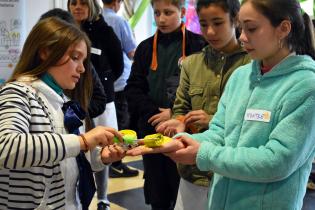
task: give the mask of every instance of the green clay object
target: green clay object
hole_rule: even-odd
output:
[[[127,134],[123,136],[124,143],[129,144],[133,144],[136,139],[136,136],[128,134]]]
[[[120,143],[119,139],[117,139],[119,138],[115,136],[113,140],[114,140],[114,143]]]
[[[135,131],[131,130],[130,130],[124,129],[126,130],[122,130],[118,131],[123,135],[123,143],[126,144],[134,144],[137,139],[137,135]],[[119,139],[115,135],[114,140],[115,143],[120,143]]]

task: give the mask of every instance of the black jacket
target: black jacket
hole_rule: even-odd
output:
[[[148,119],[155,114],[159,113],[158,109],[161,105],[157,104],[150,98],[149,94],[149,86],[147,78],[150,68],[152,56],[153,40],[153,36],[140,43],[136,50],[130,76],[128,80],[125,88],[126,94],[128,101],[128,105],[129,111],[131,118],[131,125],[133,125],[132,129],[138,130],[140,137],[150,134],[155,133],[154,128],[149,124],[147,122]],[[190,31],[186,30],[186,56],[199,51],[203,48],[206,44],[204,40],[201,36]],[[173,38],[165,37],[163,34],[159,33],[158,37],[158,41],[167,46],[169,44],[174,40],[171,39],[182,39],[182,34],[180,30],[169,36]],[[166,86],[167,79],[165,83]]]
[[[107,99],[107,103],[114,101],[114,81],[119,78],[123,71],[124,66],[123,59],[123,55],[120,42],[113,30],[104,20],[103,16],[101,14],[98,20],[92,21],[86,21],[82,23],[81,28],[86,32],[92,43],[92,50],[91,59],[94,66],[104,87]]]
[[[89,115],[92,118],[94,118],[100,115],[105,111],[107,99],[106,101],[106,95],[104,91],[104,88],[96,71],[94,67],[91,68],[92,72],[93,90],[92,95],[88,109]]]

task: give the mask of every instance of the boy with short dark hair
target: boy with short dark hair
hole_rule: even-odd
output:
[[[152,4],[154,11],[154,16],[158,30],[155,35],[141,42],[137,48],[134,59],[130,76],[127,82],[126,90],[128,102],[129,111],[131,115],[131,122],[133,126],[136,125],[139,138],[149,134],[155,133],[155,126],[171,118],[171,109],[173,105],[174,94],[178,85],[180,71],[179,66],[180,61],[187,56],[193,53],[201,50],[205,43],[202,37],[187,30],[181,20],[185,14],[184,1],[180,0],[152,0]],[[178,190],[179,179],[176,164],[166,156],[159,154],[152,155],[143,155],[144,171],[144,191],[146,203],[151,205],[153,210],[164,209],[173,209],[175,204]]]

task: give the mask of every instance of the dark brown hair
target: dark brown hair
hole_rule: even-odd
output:
[[[240,9],[240,4],[239,0],[198,0],[197,3],[196,10],[198,14],[202,8],[206,8],[213,4],[220,6],[225,12],[229,13],[231,21],[234,21],[238,14]]]
[[[284,20],[289,20],[291,23],[291,31],[286,39],[286,43],[292,50],[301,55],[305,54],[311,56],[314,60],[315,56],[314,35],[314,30],[311,19],[307,14],[303,12],[298,1],[294,0],[243,0],[242,5],[246,3],[251,3],[255,9],[267,18],[274,27],[277,27]]]
[[[158,1],[163,1],[171,4],[175,6],[179,9],[180,9],[185,6],[185,0],[151,0],[151,5],[154,6],[154,3]]]

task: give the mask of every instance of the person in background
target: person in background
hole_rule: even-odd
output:
[[[68,99],[64,94],[64,90],[73,90],[77,84],[86,87],[86,91],[81,91],[81,97],[89,101],[89,92],[92,86],[89,66],[90,48],[90,42],[86,35],[76,27],[57,18],[46,18],[35,25],[26,39],[20,58],[11,77],[0,90],[1,111],[0,120],[0,146],[2,150],[0,157],[0,178],[1,186],[0,209],[65,209],[70,199],[64,185],[78,180],[78,169],[74,158],[82,151],[89,152],[85,154],[90,155],[92,167],[96,170],[103,168],[105,164],[122,158],[124,154],[121,148],[112,146],[114,136],[122,138],[120,134],[114,129],[100,126],[80,135],[69,134],[62,108]],[[61,162],[66,160],[72,164],[66,166],[72,169],[71,174],[66,173],[61,166]],[[74,196],[71,205],[77,204],[76,209],[81,209],[80,202],[76,202],[76,196]],[[77,190],[76,185],[74,186],[72,195],[76,195]],[[87,103],[80,109],[87,111]],[[103,150],[95,150],[97,146],[103,146]]]
[[[129,129],[129,119],[128,106],[126,97],[124,89],[126,85],[126,82],[129,77],[131,68],[131,63],[134,56],[136,45],[133,35],[132,31],[128,22],[124,19],[116,14],[120,8],[122,0],[102,0],[103,4],[103,14],[105,22],[112,27],[115,33],[120,41],[122,45],[124,64],[124,70],[121,76],[116,80],[114,84],[115,98],[115,103],[117,118],[118,126],[118,130]],[[124,177],[131,177],[136,176],[139,174],[138,170],[132,169],[125,164],[120,161],[111,164],[109,171],[109,177],[113,178]]]
[[[303,12],[297,0],[243,0],[239,14],[240,25],[242,29],[240,40],[248,53],[254,61],[237,69],[231,76],[226,86],[218,106],[218,110],[212,119],[208,130],[199,134],[178,134],[172,142],[157,150],[161,152],[168,151],[167,155],[177,162],[187,164],[196,164],[201,171],[213,171],[214,175],[209,194],[208,210],[227,209],[284,209],[289,210],[302,209],[303,201],[315,151],[315,55],[314,30],[309,16]]]
[[[170,119],[173,102],[173,97],[167,93],[175,92],[178,85],[180,69],[179,64],[184,57],[201,50],[205,43],[202,37],[187,30],[181,20],[184,16],[185,12],[184,1],[178,0],[152,0],[155,21],[158,29],[154,36],[147,39],[140,43],[136,50],[131,72],[125,89],[127,97],[129,111],[133,119],[132,123],[138,126],[137,131],[140,139],[149,134],[155,133],[155,126],[164,121]],[[152,209],[156,210],[161,209],[173,209],[175,205],[178,190],[179,180],[176,164],[167,157],[160,154],[143,155],[144,173],[144,193],[146,203],[151,205]],[[134,118],[138,115],[138,119]]]
[[[196,8],[203,36],[207,40],[208,44],[201,52],[192,55],[183,60],[181,67],[181,73],[180,82],[172,111],[173,115],[172,119],[164,122],[157,127],[156,131],[165,135],[172,136],[177,133],[187,131],[190,133],[194,133],[202,132],[208,129],[208,125],[216,111],[219,99],[229,78],[236,68],[250,62],[249,56],[241,46],[237,39],[238,14],[240,8],[240,4],[239,0],[198,0]],[[207,202],[207,197],[209,185],[213,174],[211,171],[200,171],[196,165],[188,165],[178,164],[178,170],[181,177],[175,209],[181,210],[200,209],[205,209]]]
[[[80,26],[82,30],[86,32],[92,43],[91,56],[91,60],[103,84],[107,100],[105,111],[102,115],[94,119],[95,124],[109,126],[118,129],[116,113],[114,101],[114,83],[122,74],[124,65],[123,62],[123,56],[120,42],[113,30],[104,20],[103,16],[101,14],[102,9],[96,0],[68,0],[68,10],[74,17],[76,21]],[[95,178],[97,190],[98,205],[98,209],[109,209],[109,202],[107,196],[108,167],[105,167],[105,169],[95,174]]]
[[[95,69],[92,64],[91,70],[92,74],[92,80],[93,88],[91,97],[88,108],[88,116],[93,119],[97,117],[102,114],[105,110],[106,102],[106,96],[103,85],[102,84],[98,75]],[[48,11],[41,15],[40,20],[50,17],[57,17],[71,24],[76,25],[76,23],[73,17],[69,12],[59,8],[55,8]],[[79,87],[77,86],[76,85],[75,90]],[[81,90],[76,91],[80,93]],[[80,97],[78,97],[78,102],[80,99]],[[91,123],[93,124],[93,120]]]

